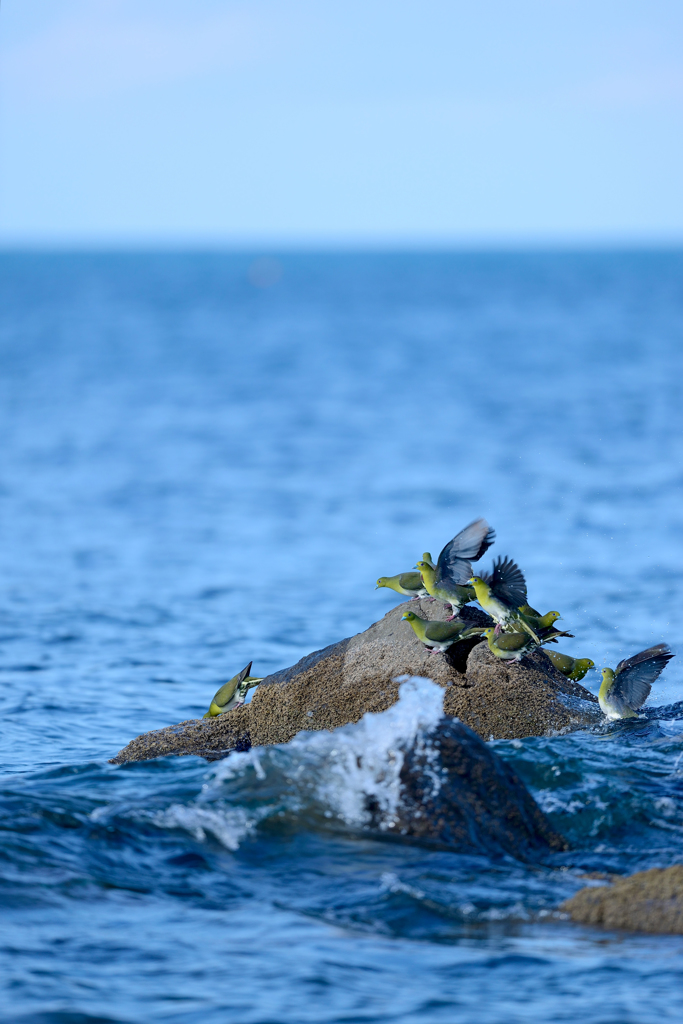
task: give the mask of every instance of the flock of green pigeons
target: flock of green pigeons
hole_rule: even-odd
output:
[[[442,550],[435,565],[428,551],[417,564],[416,570],[378,579],[376,587],[387,587],[404,596],[442,601],[450,613],[445,621],[427,621],[411,611],[406,611],[401,618],[409,623],[418,639],[432,652],[444,652],[454,644],[474,635],[485,635],[490,652],[496,657],[508,661],[518,661],[542,646],[573,635],[557,629],[554,624],[562,616],[555,610],[542,615],[528,604],[525,576],[516,563],[508,557],[495,559],[490,573],[473,574],[471,563],[478,561],[494,542],[495,533],[481,517],[463,529]],[[667,644],[658,644],[621,661],[615,669],[604,668],[598,698],[602,710],[608,719],[635,718],[650,694],[652,685],[673,655]],[[576,659],[549,649],[547,655],[558,670],[572,680],[580,680],[595,666],[591,659]],[[457,617],[464,605],[475,600],[494,622],[496,627],[477,627]]]
[[[443,549],[435,564],[427,551],[417,563],[415,570],[377,579],[377,588],[385,587],[412,599],[425,598],[442,602],[449,613],[445,621],[426,620],[408,609],[402,617],[412,628],[416,636],[431,653],[447,651],[450,647],[472,636],[485,636],[491,654],[506,661],[517,661],[541,647],[573,634],[557,629],[554,624],[562,617],[556,610],[541,614],[528,604],[525,576],[516,563],[508,557],[495,559],[490,573],[473,574],[472,563],[478,562],[495,541],[495,532],[482,517],[460,531]],[[615,669],[604,668],[598,697],[600,706],[608,720],[635,718],[649,696],[652,686],[673,654],[666,644],[658,644],[621,661]],[[217,691],[204,718],[215,717],[242,705],[250,688],[258,684],[262,677],[251,676],[251,662]],[[556,651],[547,650],[547,655],[558,670],[571,680],[578,681],[596,666],[590,658],[576,659]],[[496,625],[491,627],[475,626],[458,617],[462,608],[473,600],[477,602]]]

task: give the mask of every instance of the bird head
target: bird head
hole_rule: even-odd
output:
[[[595,668],[594,662],[590,659],[576,659],[576,665],[581,668],[585,668],[587,672]]]
[[[402,616],[402,620],[407,620],[409,621],[414,620],[418,617],[411,611],[405,611]]]
[[[421,572],[432,570],[432,565],[425,560],[421,560],[416,563],[416,568]]]
[[[483,579],[479,576],[474,575],[467,581],[469,585],[473,586],[480,585],[484,583]]]
[[[550,622],[554,622],[562,618],[562,617],[558,611],[550,611],[547,616]]]
[[[614,671],[610,668],[604,668],[602,671],[602,680],[603,684],[612,682],[614,678]]]
[[[387,578],[385,577],[380,577],[377,581],[376,585],[376,589],[383,587],[384,587],[388,584],[386,584]]]
[[[491,627],[484,630],[482,635],[489,639],[489,640],[495,637],[495,627]]]

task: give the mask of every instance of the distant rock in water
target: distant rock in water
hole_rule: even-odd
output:
[[[666,869],[653,869],[615,880],[613,884],[595,887],[586,887],[561,905],[561,909],[568,912],[574,922],[612,929],[658,933],[683,934],[683,865],[676,865]]]
[[[398,689],[397,677],[407,675],[428,677],[445,689],[444,714],[459,718],[483,738],[517,738],[568,731],[594,723],[602,717],[596,699],[588,690],[559,673],[541,649],[519,663],[499,661],[477,637],[453,646],[444,654],[429,654],[402,616],[407,607],[427,619],[445,619],[442,603],[425,600],[401,603],[365,631],[307,656],[295,665],[264,678],[250,703],[212,719],[198,719],[146,733],[131,742],[112,759],[113,764],[174,754],[193,754],[213,759],[250,746],[287,742],[302,730],[332,729],[360,719],[366,712],[384,711],[397,701]],[[474,625],[489,625],[491,620],[477,608],[466,606],[460,616]]]

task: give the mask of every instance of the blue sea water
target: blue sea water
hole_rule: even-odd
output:
[[[434,553],[474,516],[486,515],[498,533],[495,552],[516,557],[526,573],[533,605],[560,609],[575,638],[563,649],[606,665],[663,639],[679,651],[683,574],[683,253],[547,253],[517,254],[161,254],[5,254],[0,257],[0,685],[3,742],[0,790],[0,1020],[33,1024],[351,1024],[639,1023],[682,1019],[683,937],[616,934],[574,926],[554,910],[594,872],[624,872],[683,862],[683,722],[654,720],[559,737],[495,742],[572,845],[570,852],[533,865],[379,841],[354,818],[361,782],[305,737],[286,749],[251,753],[211,764],[189,757],[112,767],[107,759],[140,732],[201,715],[217,686],[251,659],[259,675],[291,664],[304,654],[365,628],[396,603],[390,592],[373,590],[376,577],[410,568],[426,548]],[[683,699],[683,661],[674,660],[654,688],[651,704]]]

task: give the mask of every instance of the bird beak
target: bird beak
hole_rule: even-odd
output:
[[[379,587],[380,586],[376,585],[375,589],[379,589]]]

